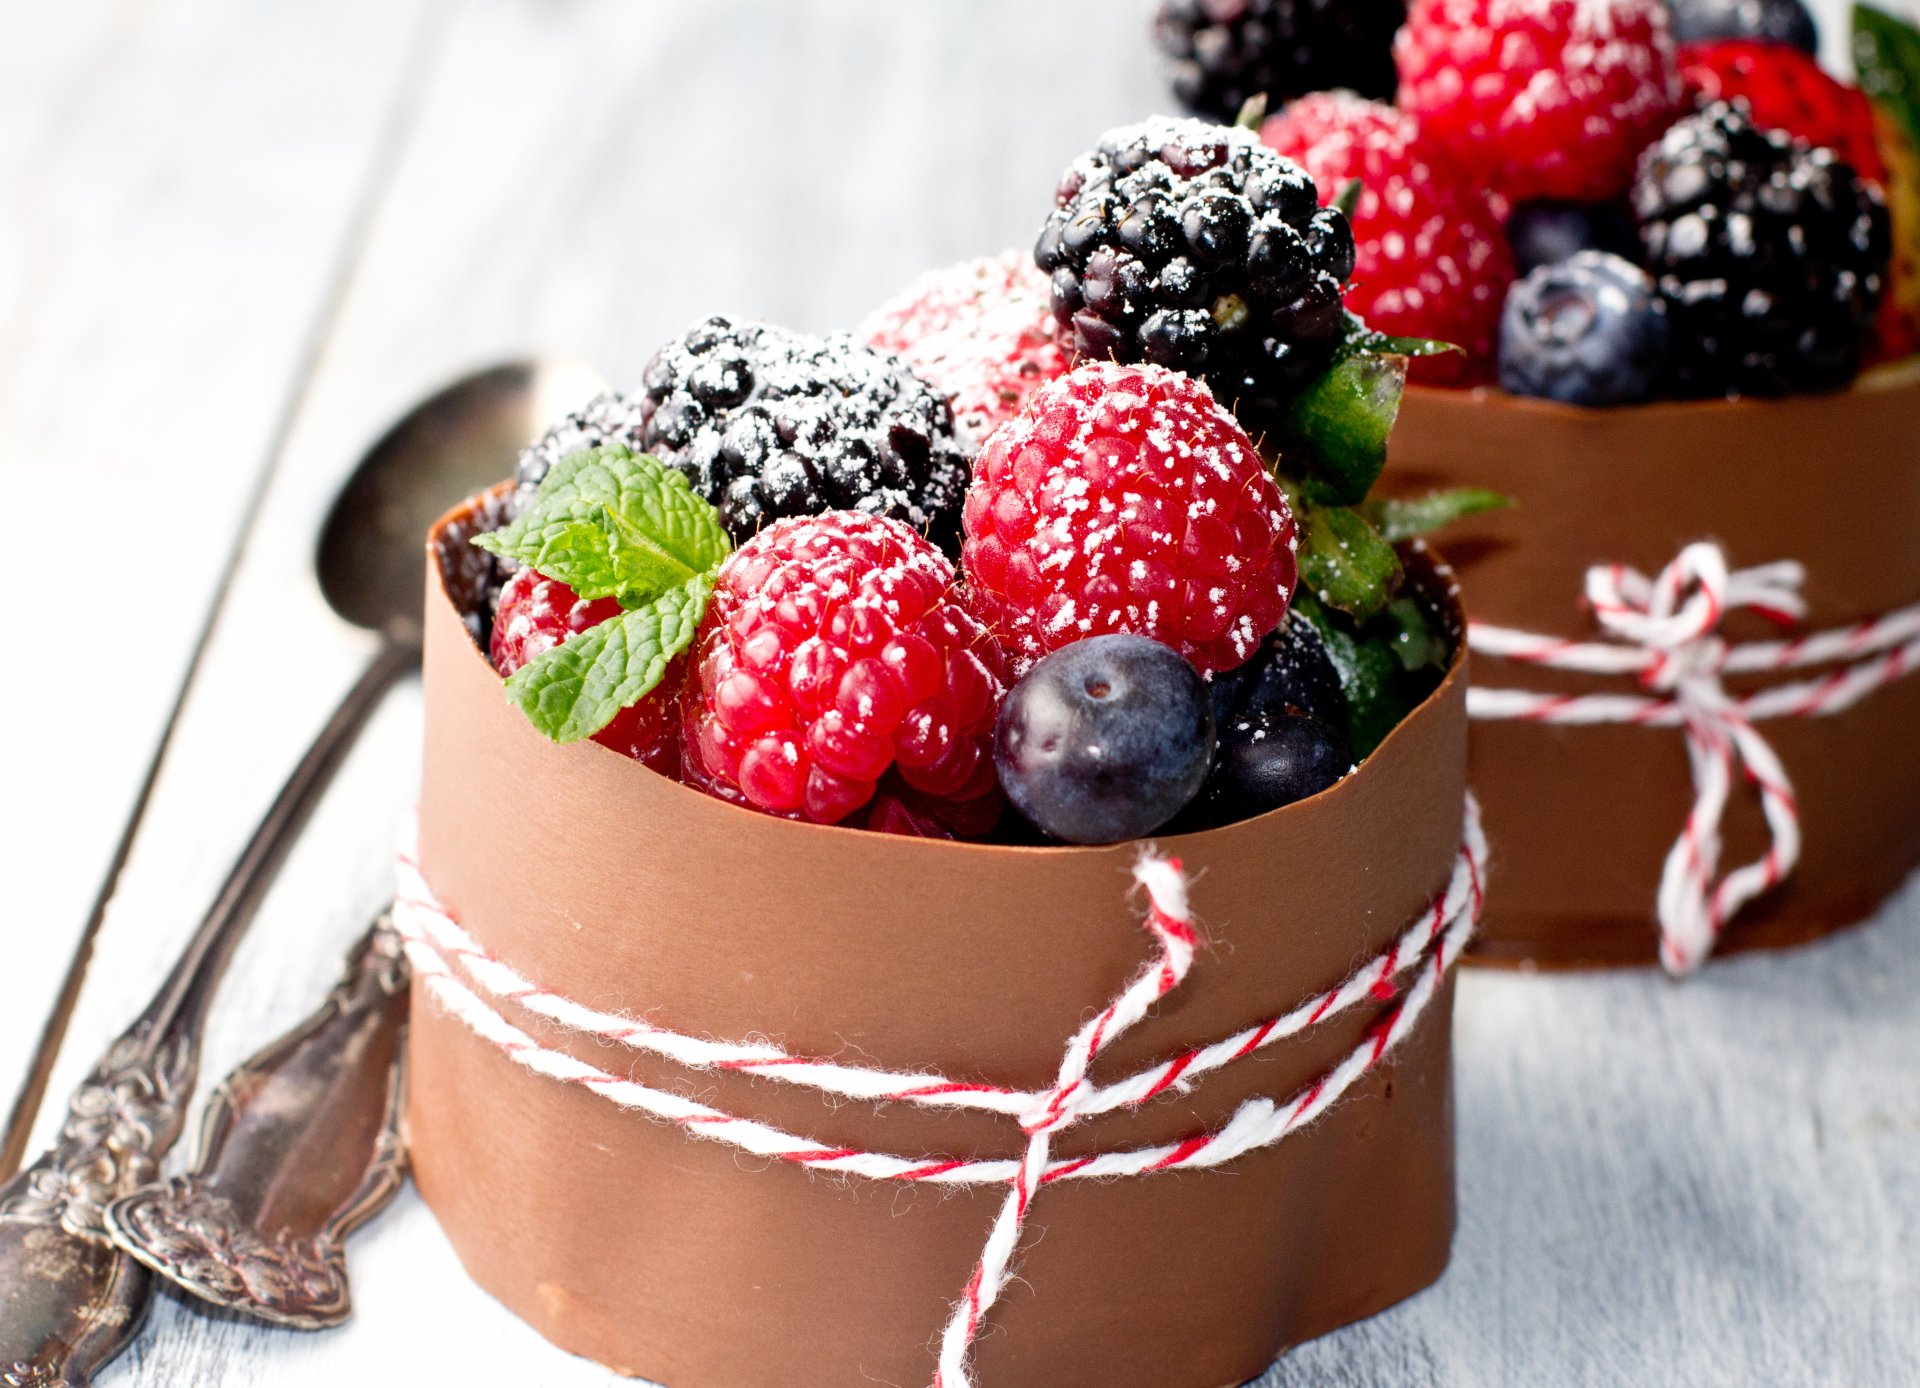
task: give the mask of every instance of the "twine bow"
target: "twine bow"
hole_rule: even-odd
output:
[[[1920,665],[1920,604],[1848,627],[1796,639],[1729,645],[1719,633],[1729,613],[1746,609],[1788,628],[1806,615],[1803,566],[1792,560],[1732,571],[1719,545],[1697,541],[1652,578],[1621,565],[1601,565],[1587,571],[1585,599],[1609,642],[1570,642],[1475,622],[1469,630],[1474,653],[1559,670],[1633,677],[1645,693],[1554,696],[1524,690],[1473,688],[1468,712],[1478,719],[1516,719],[1566,725],[1616,723],[1684,729],[1696,799],[1665,860],[1657,900],[1661,963],[1675,977],[1692,973],[1709,957],[1726,925],[1747,904],[1785,879],[1797,864],[1803,843],[1800,816],[1792,784],[1774,748],[1753,726],[1760,719],[1834,714]],[[1721,873],[1724,819],[1738,771],[1754,786],[1770,834],[1761,857]],[[1851,661],[1823,678],[1776,685],[1742,697],[1725,688],[1724,675],[1794,669]]]

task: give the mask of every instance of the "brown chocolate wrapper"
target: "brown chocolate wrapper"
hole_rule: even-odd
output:
[[[1582,600],[1587,567],[1615,561],[1655,574],[1693,540],[1718,540],[1736,569],[1792,558],[1806,565],[1807,632],[1843,625],[1920,602],[1920,362],[1872,372],[1846,393],[1775,401],[1673,403],[1588,411],[1489,392],[1410,391],[1392,442],[1386,488],[1401,496],[1468,484],[1512,496],[1516,508],[1466,521],[1443,535],[1474,619],[1545,635],[1598,639]],[[1492,854],[1489,904],[1475,958],[1568,967],[1656,962],[1655,895],[1663,861],[1695,798],[1680,730],[1481,721],[1472,727],[1470,776],[1483,805]],[[1806,843],[1789,882],[1747,907],[1726,930],[1719,951],[1797,944],[1868,917],[1920,861],[1920,676],[1898,681],[1838,715],[1758,724],[1780,756],[1797,792]],[[1474,665],[1477,683],[1558,693],[1633,690],[1632,682],[1544,670],[1484,658]],[[1756,798],[1738,786],[1727,816],[1724,865],[1748,861],[1765,851],[1767,836]],[[1730,641],[1778,638],[1778,630],[1740,613],[1724,632]],[[1736,692],[1768,681],[1728,680]]]
[[[423,870],[448,908],[482,944],[546,987],[688,1033],[771,1038],[792,1052],[1043,1089],[1071,1032],[1121,988],[1152,951],[1127,887],[1138,845],[1088,849],[969,846],[785,822],[704,797],[593,744],[551,745],[509,705],[446,591],[465,591],[467,507],[438,526],[426,614],[426,738],[419,849]],[[514,1065],[415,988],[409,1083],[413,1175],[473,1278],[560,1347],[675,1388],[817,1388],[930,1382],[938,1334],[973,1268],[1004,1188],[908,1186],[812,1173],[696,1138]],[[1222,1388],[1257,1376],[1284,1348],[1385,1308],[1440,1276],[1454,1229],[1449,989],[1384,1065],[1312,1126],[1217,1170],[1048,1186],[1036,1199],[1011,1283],[976,1348],[977,1379],[988,1388]],[[1250,822],[1161,842],[1185,860],[1206,945],[1186,984],[1102,1058],[1094,1079],[1111,1079],[1252,1024],[1338,982],[1397,935],[1443,888],[1458,849],[1465,782],[1464,659],[1359,770],[1323,795]],[[1016,1123],[993,1115],[839,1101],[749,1075],[700,1073],[568,1035],[508,1006],[514,1024],[599,1065],[832,1144],[902,1154],[1011,1159],[1024,1147]],[[1054,1144],[1060,1157],[1170,1140],[1219,1125],[1246,1097],[1290,1097],[1354,1046],[1386,1008],[1367,1005],[1140,1108],[1069,1127]]]

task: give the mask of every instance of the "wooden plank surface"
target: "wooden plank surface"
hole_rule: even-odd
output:
[[[269,795],[367,651],[329,621],[306,575],[315,526],[345,468],[390,416],[457,369],[536,347],[579,355],[630,382],[656,343],[702,313],[725,308],[819,330],[848,322],[922,266],[1027,240],[1060,167],[1101,129],[1165,104],[1133,7],[1102,0],[926,0],[918,5],[772,0],[485,1],[407,16],[422,26],[408,51],[367,5],[359,41],[381,52],[412,100],[362,244],[329,233],[352,270],[310,373],[290,359],[258,370],[296,411],[112,906],[53,1081],[60,1096],[158,980]],[[1911,1384],[1920,1340],[1920,1105],[1912,1072],[1920,1049],[1920,891],[1910,889],[1873,927],[1790,956],[1734,960],[1681,989],[1645,973],[1568,979],[1475,974],[1462,983],[1458,1064],[1462,1224],[1453,1269],[1438,1287],[1397,1310],[1296,1352],[1262,1385]],[[262,1330],[163,1300],[129,1358],[103,1384],[608,1383],[607,1373],[553,1351],[467,1283],[430,1216],[410,1192],[355,1245],[356,1321],[324,1336]],[[215,1075],[304,1012],[390,884],[387,853],[412,797],[419,703],[409,689],[387,706],[314,823],[234,965],[210,1033],[206,1072]]]
[[[80,1],[13,11],[0,51],[0,489],[22,513],[62,514],[63,524],[10,524],[8,559],[41,650],[16,647],[17,668],[47,658],[47,674],[0,684],[6,804],[0,811],[10,901],[4,944],[11,1005],[0,1011],[0,1096],[19,1091],[226,574],[290,404],[323,333],[335,285],[355,255],[355,229],[379,161],[420,5],[362,0],[315,9],[224,0]],[[110,630],[111,651],[79,657],[80,642]]]

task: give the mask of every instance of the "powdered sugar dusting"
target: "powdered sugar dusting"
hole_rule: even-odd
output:
[[[1088,363],[1037,393],[1027,411],[988,439],[965,510],[963,555],[979,606],[1006,642],[1028,660],[1079,638],[1122,631],[1154,637],[1180,650],[1204,671],[1230,668],[1244,660],[1284,614],[1296,580],[1294,520],[1246,434],[1198,380],[1159,367]]]

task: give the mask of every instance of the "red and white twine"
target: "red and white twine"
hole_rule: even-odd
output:
[[[921,1072],[895,1072],[791,1055],[766,1042],[723,1042],[682,1034],[627,1016],[592,1009],[529,981],[474,940],[438,901],[410,852],[402,854],[395,917],[416,977],[441,1007],[525,1069],[572,1084],[697,1135],[802,1166],[879,1180],[1004,1186],[1008,1189],[972,1275],[942,1335],[934,1388],[970,1388],[969,1347],[1006,1283],[1033,1197],[1047,1183],[1212,1167],[1279,1141],[1323,1113],[1410,1033],[1464,949],[1480,919],[1485,848],[1476,806],[1468,801],[1459,856],[1444,892],[1394,942],[1341,983],[1282,1014],[1106,1085],[1089,1077],[1096,1059],[1186,979],[1199,947],[1180,861],[1146,855],[1133,870],[1148,903],[1144,923],[1156,949],[1153,957],[1111,1003],[1070,1038],[1053,1085],[1042,1091],[1019,1090]],[[1018,1118],[1028,1141],[1019,1159],[965,1161],[836,1148],[613,1074],[535,1040],[501,1013],[499,1004],[516,1005],[560,1030],[652,1054],[695,1069],[745,1071],[837,1096],[998,1113]],[[1339,1063],[1283,1102],[1263,1097],[1245,1101],[1216,1129],[1166,1144],[1064,1159],[1051,1156],[1052,1136],[1082,1119],[1141,1104],[1365,1002],[1394,1004]]]
[[[1632,676],[1645,692],[1559,695],[1475,686],[1468,695],[1471,717],[1568,725],[1623,724],[1684,729],[1697,798],[1664,864],[1657,900],[1661,962],[1671,974],[1686,975],[1705,963],[1725,926],[1743,906],[1791,874],[1801,850],[1800,814],[1790,779],[1776,752],[1753,725],[1769,719],[1826,716],[1848,709],[1874,691],[1920,668],[1920,604],[1846,627],[1788,639],[1729,645],[1718,633],[1727,614],[1744,608],[1786,627],[1805,617],[1803,566],[1791,561],[1732,571],[1717,544],[1693,543],[1654,578],[1618,565],[1595,566],[1586,575],[1586,601],[1608,641],[1577,642],[1473,622],[1468,637],[1475,655],[1587,674]],[[1762,857],[1719,874],[1724,815],[1740,768],[1754,786],[1771,836]],[[1736,695],[1726,688],[1722,677],[1808,669],[1835,665],[1825,674]]]

